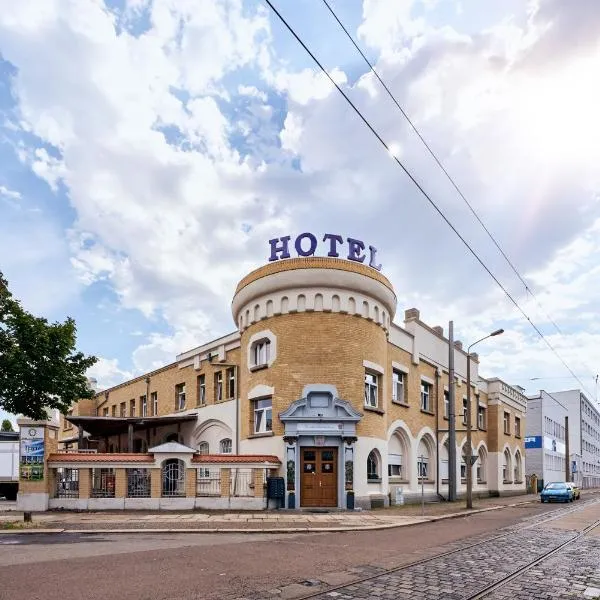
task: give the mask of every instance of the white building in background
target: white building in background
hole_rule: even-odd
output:
[[[555,392],[551,394],[557,401],[565,405],[568,411],[569,423],[569,448],[571,463],[572,479],[579,485],[585,488],[600,487],[600,411],[597,404],[589,400],[581,390],[575,389],[559,392]]]
[[[528,477],[535,475],[538,479],[538,490],[541,490],[546,483],[554,481],[564,481],[566,474],[566,431],[565,427],[568,410],[566,406],[544,390],[540,390],[537,396],[529,397],[527,403],[527,412],[525,446],[526,462],[526,473]]]

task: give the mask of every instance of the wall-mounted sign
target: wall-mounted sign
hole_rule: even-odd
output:
[[[529,436],[524,438],[525,448],[527,449],[542,448],[543,444],[542,443],[542,436]]]
[[[43,480],[44,472],[44,427],[21,427],[20,434],[20,479],[25,480]]]
[[[368,266],[380,271],[383,266],[376,261],[377,249],[369,244],[367,252],[367,245],[362,241],[348,236],[345,240],[341,235],[326,233],[323,237],[322,241],[326,246],[327,251],[326,256],[339,258],[342,251],[343,257],[356,262],[363,263],[368,260]],[[319,243],[316,236],[311,233],[307,232],[301,234],[294,239],[293,248],[299,257],[315,256]],[[291,235],[269,240],[271,253],[268,261],[275,261],[290,258]]]

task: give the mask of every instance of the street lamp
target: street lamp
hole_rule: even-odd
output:
[[[472,509],[472,473],[473,459],[472,454],[471,417],[472,413],[471,406],[471,379],[470,366],[471,348],[477,344],[491,337],[497,336],[504,333],[504,329],[499,329],[472,343],[467,350],[467,373],[466,377],[467,393],[467,409],[466,422],[467,428],[466,445],[468,453],[465,457],[465,461],[467,466],[466,473],[467,494],[466,495],[466,509]]]

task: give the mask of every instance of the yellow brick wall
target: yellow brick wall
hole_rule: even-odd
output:
[[[334,313],[312,312],[276,316],[252,325],[242,334],[241,359],[241,439],[247,438],[252,432],[252,417],[250,403],[247,399],[248,393],[254,386],[262,384],[274,387],[273,408],[273,430],[275,435],[282,435],[284,428],[277,415],[301,397],[303,387],[311,382],[335,385],[341,398],[348,401],[365,416],[357,426],[357,435],[384,437],[386,421],[385,416],[364,409],[364,373],[363,360],[367,360],[386,368],[387,342],[384,330],[374,323],[360,317]],[[269,329],[277,338],[277,358],[269,368],[249,373],[247,366],[248,342],[253,333]],[[388,382],[385,377],[380,390],[380,404],[384,411],[387,407]]]
[[[185,489],[185,493],[186,497],[196,497],[196,490],[197,468],[188,468],[186,470]]]
[[[123,468],[116,468],[115,471],[115,498],[123,498],[127,497],[127,469]]]

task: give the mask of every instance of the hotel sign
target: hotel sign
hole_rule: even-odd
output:
[[[372,245],[367,246],[363,241],[349,237],[345,239],[340,235],[326,233],[321,240],[327,250],[327,256],[338,258],[342,252],[342,257],[354,262],[365,263],[379,272],[383,266],[376,261],[377,249]],[[289,235],[269,240],[270,248],[270,254],[269,261],[276,261],[282,259],[287,259],[291,257],[290,250],[292,246],[297,256],[302,257],[314,256],[319,245],[317,237],[313,233],[306,232],[297,236],[292,244],[292,239]]]

